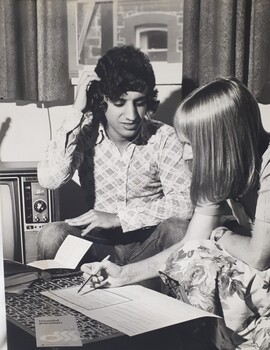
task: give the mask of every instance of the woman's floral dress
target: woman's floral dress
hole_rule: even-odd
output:
[[[165,267],[162,271],[161,277],[167,284],[171,278],[174,281],[178,281],[180,286],[178,291],[177,283],[174,283],[174,293],[177,295],[182,295],[184,290],[190,303],[194,306],[219,315],[224,319],[218,322],[217,328],[213,334],[213,339],[218,349],[227,350],[236,348],[243,349],[270,349],[270,270],[264,271],[259,271],[250,267],[242,262],[233,258],[214,241],[206,240],[204,241],[191,241],[185,244],[181,249],[174,252],[168,259]]]
[[[181,248],[172,253],[160,273],[162,279],[174,289],[174,295],[181,299],[186,298],[194,306],[219,315],[222,317],[213,333],[213,339],[217,348],[223,350],[236,349],[270,349],[270,270],[260,271],[233,257],[217,242],[211,240],[189,241]],[[263,158],[260,176],[260,184],[255,209],[255,215],[256,219],[269,223],[269,240],[270,238],[270,148],[268,148]]]

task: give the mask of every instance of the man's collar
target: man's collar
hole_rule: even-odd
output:
[[[105,131],[104,125],[100,122],[99,125],[98,136],[96,141],[96,145],[101,143],[104,139],[105,137],[108,138],[108,137]]]
[[[130,142],[131,143],[138,145],[142,145],[147,144],[151,137],[155,134],[156,134],[157,129],[159,128],[158,123],[151,121],[153,120],[148,120],[144,118],[142,122],[142,124],[141,129],[135,139]],[[96,145],[101,143],[105,138],[109,140],[109,138],[105,130],[104,126],[101,122],[99,123],[98,136],[96,141]]]

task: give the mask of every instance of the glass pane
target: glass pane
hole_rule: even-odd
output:
[[[157,1],[141,0],[133,0],[89,1],[77,0],[78,38],[78,63],[83,65],[96,64],[99,57],[105,53],[109,48],[117,45],[128,44],[132,43],[143,50],[148,49],[167,49],[167,52],[148,52],[151,60],[172,63],[182,63],[182,38],[183,16],[183,0],[161,0]],[[142,33],[147,33],[147,43],[140,39]],[[164,30],[157,30],[162,27]]]
[[[0,184],[0,203],[5,203],[0,207],[1,213],[0,212],[1,221],[1,225],[3,237],[2,236],[3,242],[3,250],[4,258],[14,260],[15,256],[15,242],[13,234],[17,233],[14,225],[16,218],[17,220],[14,210],[15,203],[12,200],[12,186],[5,184]]]
[[[112,2],[100,3],[96,1],[94,7],[92,1],[86,1],[88,2],[78,3],[77,12],[78,28],[78,63],[84,65],[95,65],[97,61],[107,50],[113,46],[113,19],[112,12],[113,6]]]
[[[146,32],[148,36],[148,49],[167,49],[167,32],[163,31],[149,31],[147,32]]]

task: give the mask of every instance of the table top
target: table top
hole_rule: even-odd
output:
[[[122,333],[108,326],[86,316],[55,301],[41,294],[42,291],[60,289],[80,284],[83,282],[83,278],[80,272],[65,277],[53,278],[48,280],[38,279],[31,284],[31,287],[28,288],[20,294],[6,293],[6,310],[7,320],[35,337],[35,317],[68,315],[74,315],[79,329],[81,339],[83,344],[106,339],[109,338],[122,335]]]
[[[148,350],[152,349],[159,350],[199,350],[215,350],[210,341],[209,330],[214,326],[210,323],[214,320],[204,319],[200,319],[142,334],[134,337],[130,337],[108,326],[86,316],[55,301],[41,294],[41,292],[50,289],[58,289],[81,284],[83,280],[82,273],[78,271],[61,277],[54,276],[49,279],[37,279],[25,290],[19,294],[6,293],[6,308],[8,343],[8,350],[37,350],[35,336],[35,317],[67,315],[67,314],[75,316],[83,346],[83,349],[91,350]],[[71,350],[67,347],[55,348],[54,346],[53,350]],[[81,347],[72,347],[72,349],[82,349]],[[45,349],[52,350],[52,348]]]

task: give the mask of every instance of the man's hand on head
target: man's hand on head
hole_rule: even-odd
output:
[[[65,222],[69,224],[71,226],[75,226],[84,227],[84,228],[81,235],[84,236],[88,233],[95,228],[109,229],[116,228],[121,226],[119,218],[116,214],[103,212],[92,209],[78,217],[70,219],[66,219]]]
[[[76,98],[75,99],[73,107],[77,110],[81,112],[83,111],[86,106],[87,102],[87,92],[89,89],[93,81],[100,81],[100,79],[97,75],[94,70],[90,71],[84,71],[82,75],[77,86]]]

